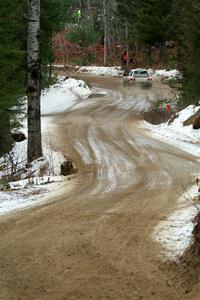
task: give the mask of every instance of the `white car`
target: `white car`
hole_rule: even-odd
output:
[[[148,87],[151,87],[152,85],[152,78],[146,69],[142,69],[138,68],[137,69],[133,69],[127,72],[129,73],[125,74],[124,73],[123,80],[124,86],[131,84],[133,84],[138,83]]]

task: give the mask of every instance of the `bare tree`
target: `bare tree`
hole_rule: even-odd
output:
[[[41,128],[40,98],[41,93],[40,84],[40,43],[39,39],[40,35],[40,0],[28,0],[28,21],[27,44],[27,49],[28,71],[27,93],[28,101],[28,112],[27,110],[28,118],[28,146],[27,153],[28,163],[42,156]]]

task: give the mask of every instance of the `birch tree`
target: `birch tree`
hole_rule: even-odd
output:
[[[28,146],[27,153],[28,163],[42,156],[41,128],[40,98],[41,93],[40,86],[40,43],[39,39],[40,33],[40,0],[28,0],[28,21],[27,44],[27,49],[28,71],[27,93],[28,101],[28,112],[27,110],[28,118]]]

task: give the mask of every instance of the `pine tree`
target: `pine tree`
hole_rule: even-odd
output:
[[[25,11],[26,6],[24,2],[20,2],[16,0],[8,0],[4,1],[1,1],[0,6],[0,77],[0,156],[10,150],[12,146],[11,130],[19,125],[19,113],[21,109],[22,97],[25,93],[25,82],[26,60],[25,48],[26,42],[26,20],[22,12]]]
[[[69,18],[68,11],[71,5],[72,0],[42,0],[41,3],[41,34],[40,45],[41,43],[40,52],[40,56],[43,68],[42,67],[43,79],[43,84],[45,84],[47,80],[51,80],[52,68],[52,64],[55,58],[54,55],[54,51],[52,42],[54,34],[65,26],[66,22]]]
[[[19,0],[6,0],[0,2],[0,76],[0,155],[1,155],[10,150],[12,146],[11,129],[20,127],[20,113],[21,111],[26,89],[26,73],[27,69],[26,56],[27,17],[26,19],[27,7],[27,0],[17,1]],[[72,0],[43,0],[41,10],[42,17],[41,20],[41,38],[40,43],[42,51],[40,58],[40,61],[44,71],[47,67],[54,58],[51,42],[51,38],[56,31],[63,27],[68,14],[69,5]],[[44,74],[45,79],[46,74]]]
[[[177,22],[175,26],[178,44],[178,54],[179,52],[178,61],[179,67],[183,75],[183,97],[185,104],[192,103],[199,101],[200,97],[200,5],[199,1],[193,0],[186,0],[183,4],[181,0],[176,0],[174,6],[174,10],[173,12]]]
[[[172,0],[135,0],[130,1],[126,0],[121,0],[123,1],[118,1],[118,11],[121,16],[129,23],[129,27],[131,32],[130,36],[134,37],[135,41],[143,44],[147,49],[150,65],[151,63],[151,49],[155,44],[159,44],[162,52],[164,43],[168,39],[170,39],[173,35],[171,28],[171,20]]]

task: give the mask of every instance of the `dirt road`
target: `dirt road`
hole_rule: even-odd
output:
[[[65,153],[69,153],[73,158],[79,170],[77,188],[68,194],[62,191],[50,203],[8,216],[0,217],[0,300],[18,299],[53,300],[99,299],[132,300],[199,299],[198,285],[187,294],[184,284],[184,275],[162,262],[159,256],[160,246],[151,240],[150,235],[154,226],[168,215],[176,206],[176,201],[182,186],[187,187],[192,180],[191,174],[198,171],[199,163],[191,156],[173,147],[148,137],[138,125],[144,110],[154,98],[169,92],[157,85],[151,90],[133,89],[123,89],[119,79],[95,78],[86,76],[86,81],[99,87],[98,93],[102,93],[106,88],[106,96],[97,95],[86,100],[81,100],[68,111],[55,117],[51,132],[55,139],[55,146]]]

